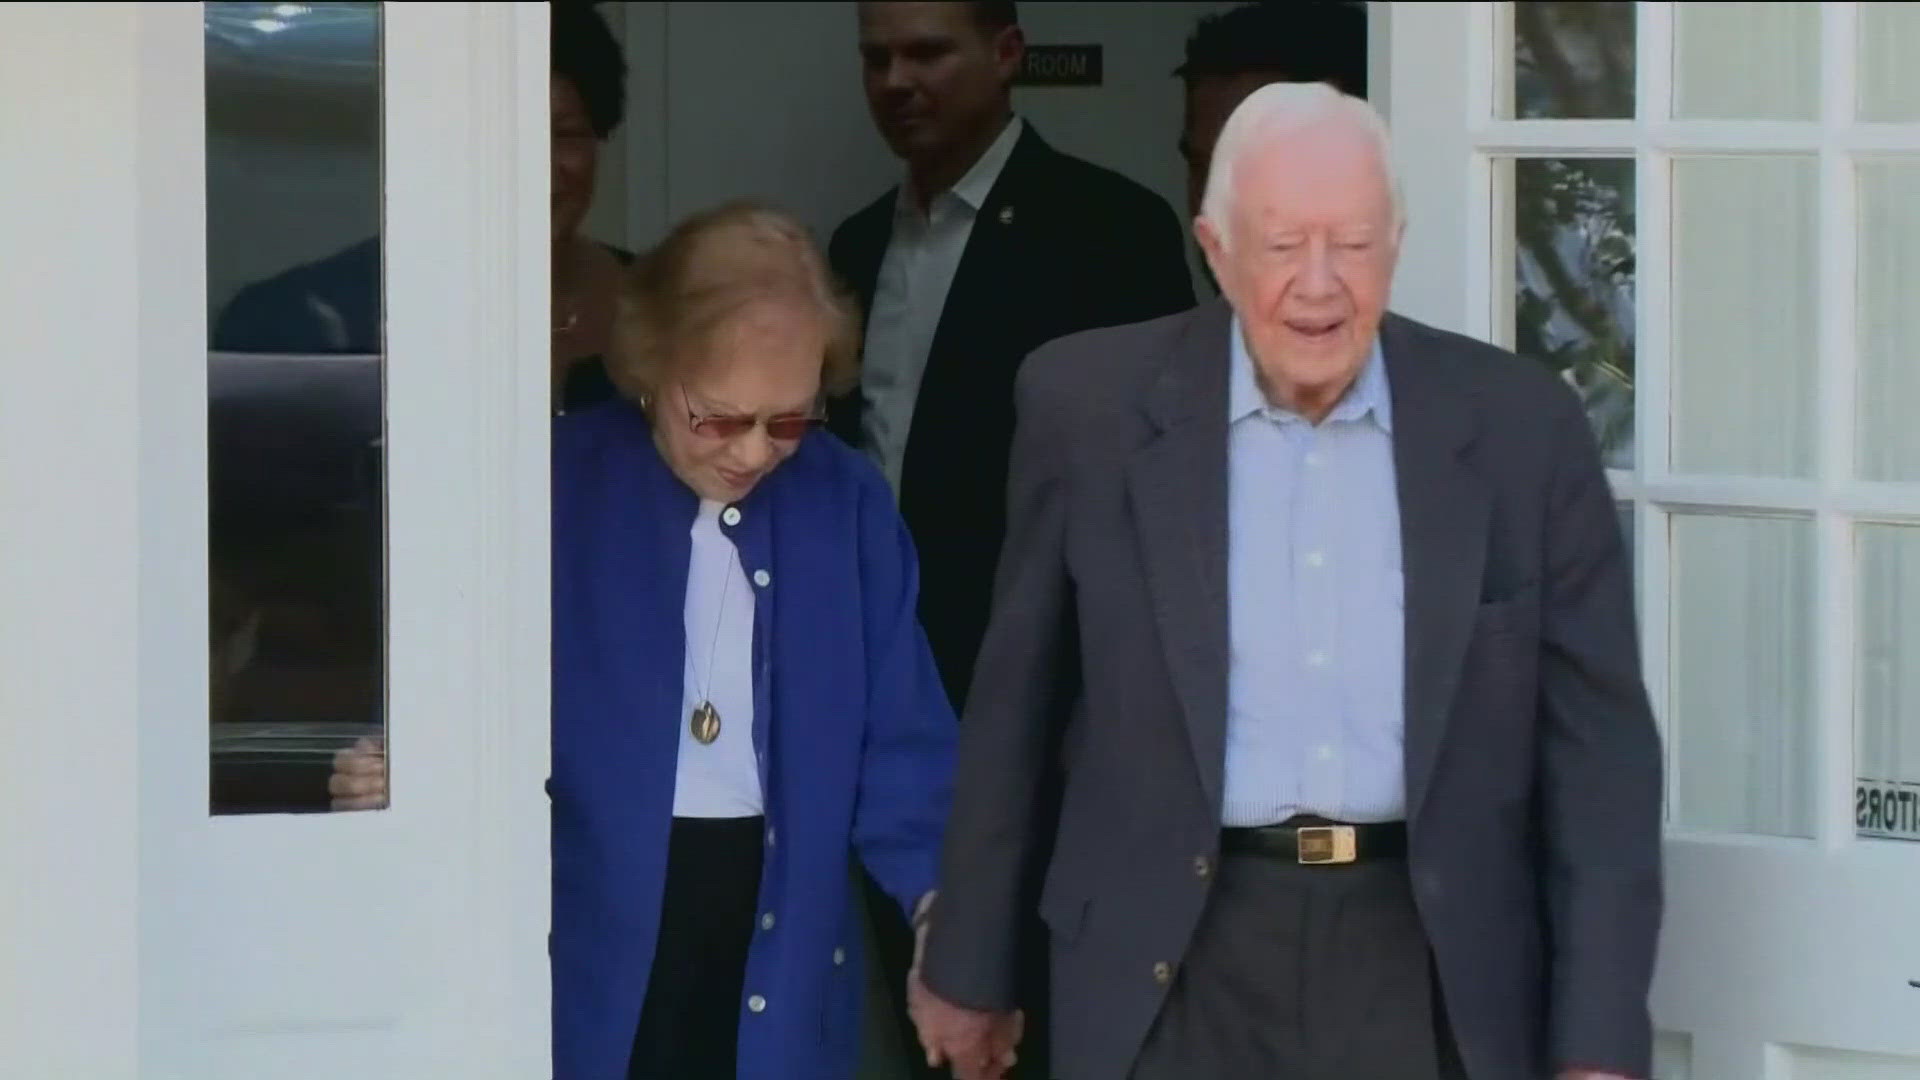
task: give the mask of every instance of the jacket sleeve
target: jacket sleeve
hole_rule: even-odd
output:
[[[1661,852],[1662,750],[1640,673],[1630,573],[1610,491],[1592,435],[1573,395],[1564,393],[1557,427],[1558,447],[1546,511],[1540,683],[1540,802],[1544,831],[1543,877],[1551,952],[1549,1051],[1556,1067],[1596,1070],[1631,1076],[1650,1076],[1652,1036],[1648,1002],[1662,909]]]
[[[1064,555],[1066,461],[1057,430],[1063,418],[1047,407],[1034,387],[1048,365],[1044,347],[1022,370],[1016,393],[1017,421],[1009,474],[1008,529],[996,580],[993,612],[976,666],[960,741],[954,813],[948,831],[939,898],[932,913],[923,967],[927,985],[950,1003],[1001,1012],[1015,1006],[1017,961],[1026,872],[1038,833],[1037,801],[1058,722],[1076,686],[1077,669],[1072,630],[1074,603]]]
[[[861,499],[859,534],[863,614],[868,684],[862,754],[853,825],[853,844],[869,873],[910,917],[919,899],[935,886],[942,837],[950,805],[957,724],[917,617],[918,583],[917,558],[909,535],[876,475]]]

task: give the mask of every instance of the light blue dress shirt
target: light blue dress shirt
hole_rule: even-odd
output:
[[[1357,824],[1404,818],[1403,719],[1404,595],[1390,391],[1378,344],[1349,392],[1319,425],[1267,402],[1237,319],[1232,330],[1229,432],[1229,518],[1230,662],[1223,819],[1225,826],[1264,826],[1304,813]]]

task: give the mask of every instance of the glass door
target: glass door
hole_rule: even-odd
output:
[[[1524,3],[1393,4],[1390,52],[1396,152],[1407,183],[1410,225],[1395,302],[1406,313],[1506,345],[1553,367],[1586,403],[1635,553],[1647,673],[1667,739],[1669,909],[1655,1000],[1663,1078],[1920,1077],[1920,928],[1906,899],[1920,894],[1920,448],[1909,413],[1920,394],[1920,327],[1910,303],[1920,276],[1920,78],[1920,5],[1897,3]]]

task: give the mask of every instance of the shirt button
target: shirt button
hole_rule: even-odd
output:
[[[737,507],[730,506],[725,509],[721,515],[721,520],[723,524],[730,527],[738,525],[741,519],[741,513]]]
[[[747,1002],[747,1006],[750,1012],[757,1014],[765,1011],[767,1004],[766,999],[760,995],[756,994],[749,997]]]
[[[1305,457],[1306,462],[1309,466],[1317,468],[1324,465],[1325,459],[1321,453],[1317,452],[1311,452]]]
[[[770,585],[771,579],[770,573],[764,569],[759,569],[754,572],[753,577],[754,584],[759,587],[764,588]]]
[[[1165,985],[1170,982],[1172,972],[1171,967],[1166,961],[1154,963],[1152,970],[1152,975],[1157,984]]]
[[[1209,877],[1212,869],[1211,862],[1207,856],[1201,854],[1193,859],[1193,869],[1197,877],[1204,879]]]
[[[1327,661],[1327,656],[1325,652],[1320,650],[1316,650],[1308,654],[1306,659],[1308,664],[1314,667],[1322,667],[1326,665]]]
[[[1331,761],[1335,755],[1335,752],[1331,746],[1321,746],[1316,753],[1320,761]]]
[[[835,966],[843,966],[846,960],[846,956],[844,948],[837,947],[833,950],[832,957],[832,961]]]
[[[770,930],[774,927],[776,920],[774,914],[769,912],[763,915],[761,921],[761,926],[763,930]]]
[[[1323,566],[1325,562],[1325,557],[1322,552],[1316,551],[1308,554],[1305,559],[1308,566],[1317,568]]]

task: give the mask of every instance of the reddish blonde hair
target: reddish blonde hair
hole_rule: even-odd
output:
[[[678,224],[659,244],[635,262],[623,281],[608,365],[609,374],[624,393],[637,400],[647,399],[664,379],[699,353],[717,329],[751,303],[769,300],[800,303],[816,312],[826,330],[827,344],[822,360],[822,388],[829,393],[843,393],[857,384],[862,328],[857,304],[834,277],[809,231],[791,216],[764,203],[743,199],[697,213]]]

